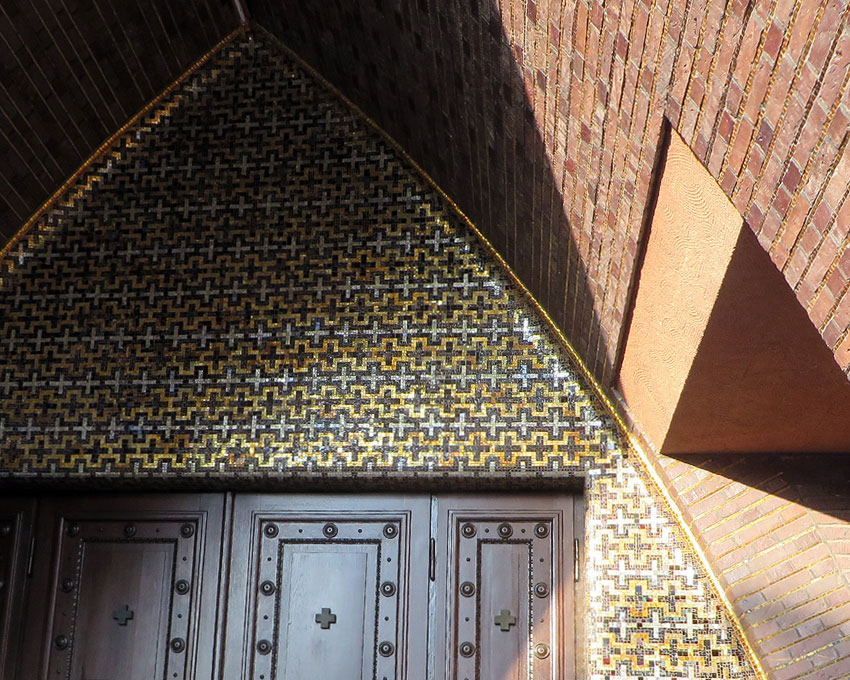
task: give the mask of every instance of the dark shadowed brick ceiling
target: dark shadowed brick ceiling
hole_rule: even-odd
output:
[[[849,6],[841,2],[664,2],[563,2],[524,0],[309,1],[247,0],[254,19],[277,34],[391,133],[479,225],[566,333],[603,384],[613,380],[620,360],[652,192],[654,170],[665,124],[674,127],[716,179],[782,273],[843,370],[850,368],[850,153],[848,149],[850,59]]]
[[[156,0],[143,2],[103,0],[82,3],[75,0],[4,0],[0,5],[0,242],[6,242],[42,203],[104,142],[155,96],[238,24],[232,0]]]

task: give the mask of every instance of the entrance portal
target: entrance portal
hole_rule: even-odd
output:
[[[38,535],[40,558],[36,575],[48,596],[35,599],[28,614],[28,649],[19,677],[62,678],[82,680],[219,677],[258,680],[374,680],[438,678],[496,680],[574,678],[574,578],[576,515],[581,505],[570,495],[417,495],[187,494],[183,495],[54,500],[44,503]]]

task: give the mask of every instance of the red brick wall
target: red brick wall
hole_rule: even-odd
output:
[[[839,0],[817,3],[794,0],[560,2],[541,0],[412,1],[248,0],[255,19],[281,37],[390,132],[482,228],[564,330],[599,377],[608,382],[617,364],[664,119],[668,119],[721,185],[771,255],[845,371],[850,365],[850,226],[847,81],[850,76],[850,36],[847,4]]]
[[[660,456],[659,463],[662,476],[699,540],[765,670],[773,680],[811,680],[815,678],[846,678],[850,670],[850,501],[847,496],[850,473],[845,456],[690,456],[680,461]]]
[[[95,0],[91,2],[48,2],[44,0],[0,2],[0,248],[32,214],[107,138],[238,24],[232,0],[155,1],[142,3]]]

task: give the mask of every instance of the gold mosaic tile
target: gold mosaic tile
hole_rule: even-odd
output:
[[[644,471],[633,465],[616,428],[547,324],[458,214],[385,140],[261,34],[231,42],[164,102],[6,253],[0,262],[0,396],[0,478],[119,479],[151,480],[326,477],[523,475],[584,478],[587,505],[586,620],[589,678],[749,678],[755,675],[739,636],[666,507],[654,498]]]

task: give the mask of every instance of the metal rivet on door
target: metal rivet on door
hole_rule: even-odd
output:
[[[540,659],[544,659],[548,657],[550,653],[549,647],[544,643],[537,643],[534,648],[534,654],[536,658]]]

